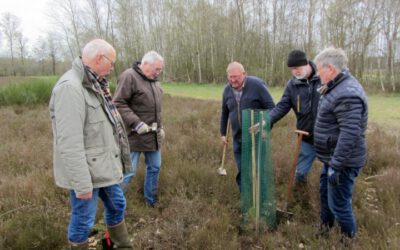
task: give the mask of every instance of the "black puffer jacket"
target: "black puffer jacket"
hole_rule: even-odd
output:
[[[366,149],[365,132],[367,126],[368,112],[367,97],[361,85],[348,71],[344,71],[337,76],[334,80],[328,83],[326,91],[322,94],[319,104],[317,117],[314,130],[314,143],[318,158],[324,163],[339,171],[345,167],[352,167],[359,168],[364,166],[366,162],[367,149]]]
[[[309,63],[312,69],[312,73],[308,80],[299,80],[294,77],[289,80],[287,84],[281,99],[270,113],[271,121],[272,125],[283,117],[292,109],[293,109],[297,119],[297,123],[296,128],[310,133],[309,137],[303,137],[303,140],[313,145],[313,131],[320,95],[317,89],[321,86],[320,79],[316,74],[316,68],[314,63],[310,61]]]

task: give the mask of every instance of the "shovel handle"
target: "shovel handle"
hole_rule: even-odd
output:
[[[227,143],[223,145],[223,151],[221,165],[222,170],[224,167],[225,158],[226,154]],[[227,141],[228,139],[230,127],[230,123],[229,119],[228,119],[226,131],[226,136],[225,134]]]
[[[301,147],[301,143],[303,138],[303,136],[308,136],[309,134],[308,132],[300,130],[295,130],[295,132],[297,135],[297,140],[295,152],[293,162],[290,170],[288,187],[287,188],[286,200],[284,205],[284,209],[285,213],[287,211],[287,207],[291,197],[294,180],[295,172],[299,156]]]

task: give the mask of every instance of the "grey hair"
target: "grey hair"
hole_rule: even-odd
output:
[[[339,48],[329,47],[327,48],[326,48],[322,51],[315,57],[314,61],[316,64],[320,64],[323,67],[330,65],[334,66],[337,69],[341,71],[346,70],[347,68],[348,59],[343,49]]]
[[[107,55],[108,54],[112,52],[116,53],[115,52],[115,50],[111,44],[102,39],[94,39],[85,45],[82,51],[82,58],[89,59],[93,59],[99,54]]]
[[[141,64],[144,64],[146,62],[150,64],[154,64],[157,61],[162,61],[160,62],[164,63],[164,59],[163,58],[160,54],[155,51],[149,51],[142,57]]]

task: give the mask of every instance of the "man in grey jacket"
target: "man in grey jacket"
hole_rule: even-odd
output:
[[[76,58],[72,65],[72,69],[65,73],[58,81],[53,89],[49,106],[54,138],[54,177],[57,185],[70,190],[70,197],[71,213],[68,231],[68,238],[71,249],[88,249],[88,236],[95,222],[98,196],[102,200],[104,207],[106,224],[115,249],[132,249],[132,244],[129,237],[124,220],[126,201],[120,185],[123,179],[123,175],[132,171],[127,137],[122,120],[111,100],[108,83],[105,77],[112,71],[116,58],[116,53],[113,47],[105,41],[100,39],[95,39],[84,46],[82,53],[82,58]]]
[[[144,153],[146,165],[146,171],[144,183],[144,199],[146,204],[150,207],[154,207],[158,201],[157,194],[158,181],[161,164],[161,144],[165,134],[163,128],[161,116],[162,100],[162,89],[158,77],[164,66],[163,58],[156,51],[150,51],[144,55],[141,61],[134,63],[132,67],[124,71],[120,76],[118,80],[118,85],[113,100],[125,123],[128,130],[132,164],[134,169],[133,173],[129,175],[125,175],[125,186],[135,174],[138,165],[140,154]]]

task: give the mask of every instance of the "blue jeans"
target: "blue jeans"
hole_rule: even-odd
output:
[[[70,192],[70,207],[71,205],[70,223],[68,229],[68,240],[72,243],[81,243],[86,241],[93,226],[94,226],[96,216],[98,196],[100,197],[103,203],[105,216],[105,222],[107,226],[113,226],[121,223],[124,219],[124,215],[126,207],[126,201],[122,190],[119,184],[116,184],[111,186],[93,189],[93,196],[90,200],[78,199],[75,193],[72,189]]]
[[[303,141],[301,143],[301,148],[295,174],[296,182],[298,182],[303,183],[307,181],[307,176],[309,172],[316,157],[316,153],[314,145]]]
[[[156,151],[144,152],[146,167],[146,171],[144,185],[144,194],[145,202],[149,205],[153,206],[157,201],[157,192],[159,173],[161,165],[161,151],[160,150]],[[128,184],[136,173],[138,166],[140,155],[143,152],[138,152],[134,151],[135,152],[131,152],[131,159],[133,167],[133,171],[130,176],[124,176],[124,183]]]
[[[241,147],[241,141],[239,141],[233,140],[233,151],[236,164],[238,171],[236,178],[236,182],[240,190],[241,182],[241,154],[242,156]]]
[[[322,225],[328,228],[331,228],[336,220],[340,227],[342,234],[352,238],[355,234],[357,230],[356,222],[352,207],[352,196],[355,178],[357,177],[360,169],[356,168],[345,167],[339,174],[339,184],[334,186],[329,183],[327,178],[328,166],[326,163],[322,170],[320,178],[320,206],[321,208],[320,217]]]

